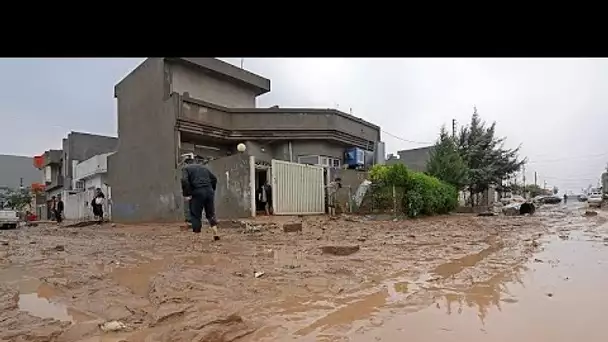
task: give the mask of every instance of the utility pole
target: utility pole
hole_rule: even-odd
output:
[[[452,137],[455,138],[456,130],[456,120],[454,119],[452,119]]]
[[[537,173],[535,170],[534,175],[534,185],[537,186]]]
[[[241,69],[243,69],[244,63],[244,58],[241,58],[241,64],[240,62],[241,66]]]

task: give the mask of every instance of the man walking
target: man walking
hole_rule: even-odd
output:
[[[207,219],[211,227],[213,235],[213,240],[216,241],[220,239],[217,227],[217,222],[215,217],[214,196],[217,184],[217,177],[208,169],[202,165],[195,163],[193,158],[189,157],[185,160],[186,165],[182,170],[182,174],[181,185],[184,198],[189,201],[189,214],[192,227],[194,233],[200,234],[202,226],[202,211],[204,210]]]

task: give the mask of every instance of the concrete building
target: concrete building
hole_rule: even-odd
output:
[[[392,164],[401,163],[407,166],[411,170],[419,172],[423,172],[426,171],[426,165],[430,158],[430,154],[432,150],[433,146],[425,147],[407,150],[402,150],[397,152],[398,158],[392,155],[388,157],[386,162],[390,165]]]
[[[79,132],[71,132],[62,142],[63,150],[50,150],[46,151],[40,156],[34,158],[35,166],[43,171],[43,177],[48,210],[46,216],[50,219],[50,201],[53,196],[57,196],[61,194],[64,198],[68,194],[74,190],[73,185],[73,177],[74,167],[80,162],[97,155],[115,151],[118,144],[118,138]]]
[[[93,134],[78,132],[71,132],[63,141],[63,163],[62,174],[64,181],[64,190],[68,191],[73,190],[73,174],[75,166],[80,162],[84,161],[98,155],[116,151],[118,144],[118,138]]]
[[[73,182],[71,191],[64,191],[65,213],[65,218],[69,220],[89,220],[94,218],[90,201],[94,198],[96,190],[99,187],[108,199],[111,195],[111,191],[107,184],[107,159],[114,152],[97,155],[74,165],[73,170]],[[106,201],[104,204],[104,214],[111,219],[111,208]]]
[[[342,164],[346,147],[357,147],[373,152],[380,141],[380,128],[354,116],[332,109],[282,108],[256,108],[256,97],[270,91],[270,80],[213,58],[149,58],[115,86],[118,109],[118,133],[120,141],[117,153],[109,157],[109,181],[113,191],[114,219],[120,221],[173,221],[183,219],[183,204],[179,183],[179,155],[189,152],[211,159],[237,154],[236,145],[242,142],[247,146],[246,153],[259,161],[281,160],[297,162],[301,157],[320,156],[334,167]],[[248,159],[232,158],[233,164],[221,167],[244,167]],[[245,193],[238,198],[249,196]]]

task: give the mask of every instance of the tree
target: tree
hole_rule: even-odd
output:
[[[17,191],[13,190],[9,190],[4,196],[5,200],[4,206],[5,206],[13,210],[22,211],[25,207],[31,203],[32,197],[30,193],[29,189],[22,189]]]
[[[428,174],[456,187],[459,190],[463,188],[467,183],[467,167],[459,153],[453,138],[449,136],[445,126],[442,126],[439,137],[432,150],[426,168]]]
[[[519,171],[525,160],[518,160],[519,147],[515,149],[505,149],[504,144],[505,138],[499,138],[495,137],[495,122],[488,127],[480,118],[476,108],[474,106],[474,112],[469,125],[462,128],[458,137],[458,150],[468,169],[468,180],[467,184],[471,195],[483,192],[493,185],[501,184],[502,180]]]
[[[530,195],[530,197],[535,197],[544,194],[544,193],[543,189],[539,186],[535,184],[531,184],[526,186],[526,193],[527,191]]]

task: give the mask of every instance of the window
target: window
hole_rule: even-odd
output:
[[[84,190],[85,184],[86,183],[82,180],[75,182],[75,189],[78,190]]]

